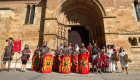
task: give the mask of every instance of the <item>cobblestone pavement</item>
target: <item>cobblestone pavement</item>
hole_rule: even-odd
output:
[[[55,72],[49,73],[51,74],[46,74],[35,72],[30,71],[22,72],[18,71],[14,72],[11,71],[9,72],[3,71],[5,72],[0,72],[0,80],[140,80],[140,70],[131,70],[130,69],[129,74],[122,74],[121,72],[111,73],[103,73],[101,74],[91,73],[87,75],[84,75],[75,73],[67,74],[63,74]]]

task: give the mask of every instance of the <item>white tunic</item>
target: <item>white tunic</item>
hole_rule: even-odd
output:
[[[129,65],[127,64],[129,63],[124,60],[124,56],[126,53],[125,52],[121,52],[120,54],[119,52],[120,59],[120,63],[122,68],[128,67]]]
[[[117,70],[115,68],[116,64],[115,66],[115,61],[111,59],[111,55],[114,53],[113,50],[114,49],[109,49],[111,50],[107,50],[107,55],[109,58],[109,64],[108,71],[110,72],[114,71],[113,72]]]
[[[111,50],[107,50],[107,56],[110,58],[113,53],[114,53],[113,50],[114,49],[109,49]]]

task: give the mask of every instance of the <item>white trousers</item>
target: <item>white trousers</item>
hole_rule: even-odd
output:
[[[110,72],[114,71],[112,72],[116,71],[115,66],[116,66],[115,61],[110,58],[109,60],[109,64],[108,71]]]

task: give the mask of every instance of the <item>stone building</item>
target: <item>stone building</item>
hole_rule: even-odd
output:
[[[136,69],[140,68],[140,22],[139,24],[140,18],[140,13],[139,0],[0,0],[0,50],[1,54],[2,54],[4,47],[8,44],[4,41],[10,37],[14,38],[14,40],[22,40],[22,50],[25,44],[29,44],[32,54],[34,50],[35,50],[37,45],[41,46],[44,40],[48,42],[48,46],[53,50],[62,43],[67,42],[71,42],[73,46],[77,43],[80,44],[83,42],[86,46],[88,43],[94,41],[92,40],[97,41],[97,45],[100,47],[104,45],[112,44],[116,45],[117,50],[121,47],[123,47],[130,57],[131,57],[133,61],[134,62],[130,63],[130,68],[135,69]]]

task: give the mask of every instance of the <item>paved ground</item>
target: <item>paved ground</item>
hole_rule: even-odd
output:
[[[140,70],[131,70],[130,69],[129,74],[122,74],[121,72],[113,73],[105,73],[99,74],[91,73],[87,75],[83,75],[75,73],[67,74],[63,74],[55,72],[53,72],[50,74],[46,74],[35,72],[30,71],[22,72],[17,71],[15,72],[11,72],[13,71],[8,72],[4,71],[5,72],[0,72],[0,80],[140,80]]]

